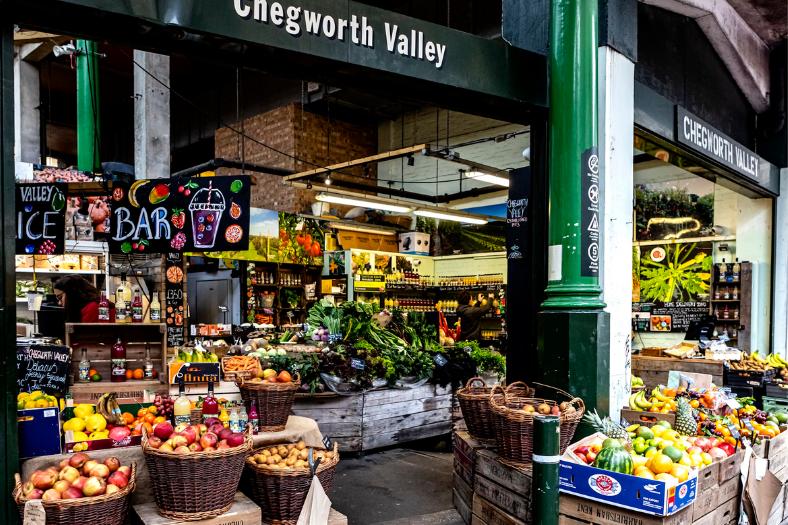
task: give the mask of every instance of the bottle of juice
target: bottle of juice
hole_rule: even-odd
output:
[[[218,417],[219,419],[225,427],[225,428],[229,428],[230,416],[227,411],[226,407],[222,407]]]
[[[130,322],[127,316],[127,311],[126,304],[123,298],[123,294],[117,294],[117,299],[115,303],[116,307],[116,319],[115,317],[117,323],[126,323]]]
[[[100,299],[98,309],[98,322],[110,322],[110,313],[109,302],[106,296],[105,291],[100,291]]]
[[[185,386],[182,378],[179,383],[179,394],[173,405],[173,422],[175,426],[182,423],[189,424],[191,419],[191,404],[185,394]]]
[[[237,407],[232,407],[229,418],[229,427],[232,432],[240,432],[240,421],[239,412]]]
[[[244,404],[241,403],[238,410],[240,432],[245,431],[249,422],[249,417]]]
[[[219,408],[218,401],[214,395],[214,387],[213,382],[208,382],[208,393],[203,402],[202,409],[202,413],[203,421],[212,418],[218,417],[219,413]]]
[[[124,382],[126,379],[126,350],[119,337],[111,349],[111,382]]]
[[[159,300],[159,296],[158,292],[153,292],[153,296],[152,301],[150,305],[150,311],[149,315],[150,317],[150,321],[155,323],[160,322],[161,318],[161,305]]]
[[[152,380],[154,373],[154,365],[150,355],[150,344],[146,342],[145,345],[145,354],[143,372],[144,373],[143,378],[147,380]]]
[[[258,414],[256,402],[253,398],[250,405],[250,409],[248,413],[249,420],[252,425],[252,430],[255,435],[259,432],[259,425]]]
[[[131,307],[132,315],[131,321],[135,323],[139,323],[143,322],[143,305],[140,290],[135,291]]]
[[[79,363],[78,374],[78,378],[79,382],[85,383],[89,381],[90,362],[87,357],[87,349],[82,347],[81,352],[81,359]]]

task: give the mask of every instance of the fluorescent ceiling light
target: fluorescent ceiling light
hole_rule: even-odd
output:
[[[380,234],[378,235],[392,236],[396,234],[396,231],[390,229],[361,225],[362,224],[357,225],[340,222],[329,222],[328,226],[335,229],[340,230],[352,231],[361,233]]]
[[[427,209],[417,209],[414,213],[419,216],[465,223],[479,225],[487,224],[488,220],[479,217],[443,212],[435,211]]]
[[[329,193],[320,193],[315,197],[318,201],[352,206],[356,206],[393,212],[398,213],[406,213],[412,211],[412,208],[400,205],[389,203],[382,199],[369,199],[362,197],[353,197]]]
[[[466,174],[469,178],[505,187],[509,187],[510,183],[508,178],[473,170],[474,171],[468,171]]]

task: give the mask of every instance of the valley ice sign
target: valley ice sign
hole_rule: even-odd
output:
[[[401,27],[397,24],[385,21],[381,28],[376,28],[367,17],[351,14],[345,18],[322,13],[313,9],[307,9],[297,5],[287,5],[281,2],[269,2],[265,0],[232,0],[236,14],[243,19],[271,25],[280,28],[293,37],[298,38],[305,34],[342,42],[348,42],[363,48],[376,49],[377,34],[384,34],[383,42],[386,50],[391,54],[431,63],[437,69],[441,69],[446,57],[447,45],[430,40],[423,31]]]

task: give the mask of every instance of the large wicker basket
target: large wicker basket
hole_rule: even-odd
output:
[[[251,460],[252,453],[245,463],[243,487],[253,500],[260,506],[264,523],[269,523],[273,525],[292,525],[296,524],[311,484],[312,479],[308,469],[285,469],[264,465],[259,465]],[[339,461],[338,447],[335,442],[332,459],[321,461],[316,474],[326,493],[330,493],[332,489],[337,465]]]
[[[242,475],[244,460],[253,447],[251,433],[247,431],[245,442],[241,445],[233,448],[204,452],[196,452],[180,455],[160,451],[150,446],[146,433],[142,438],[142,447],[151,480],[155,501],[160,515],[174,520],[185,521],[205,520],[223,514],[231,508]]]
[[[248,406],[251,401],[255,401],[258,415],[259,431],[264,432],[276,432],[284,430],[294,402],[295,395],[300,386],[300,379],[297,375],[291,383],[274,383],[268,382],[252,383],[241,380],[238,384],[243,401]]]
[[[46,525],[67,525],[84,524],[125,525],[130,505],[130,496],[135,489],[136,466],[132,463],[130,480],[126,487],[111,495],[105,495],[87,498],[69,499],[42,502],[46,515]],[[20,523],[24,522],[24,510],[27,499],[22,495],[22,483],[19,474],[15,474],[15,485],[12,494],[18,509]]]
[[[499,386],[494,387],[489,398],[490,406],[494,415],[498,451],[502,458],[511,463],[524,465],[531,463],[533,454],[533,422],[538,413],[527,413],[522,410],[525,405],[530,405],[535,408],[544,403],[552,407],[566,401],[573,410],[569,409],[560,413],[560,453],[562,454],[571,442],[575,431],[585,411],[585,406],[582,400],[552,386],[534,383],[541,394],[545,390],[564,399],[558,401],[542,398],[518,395]]]
[[[457,396],[465,423],[471,436],[483,443],[493,445],[496,441],[496,434],[494,422],[494,416],[490,404],[490,395],[492,391],[492,387],[487,386],[483,379],[479,377],[473,377],[467,381],[466,386],[457,390]],[[533,396],[534,390],[523,382],[515,382],[505,388],[506,392],[516,396],[527,397]]]

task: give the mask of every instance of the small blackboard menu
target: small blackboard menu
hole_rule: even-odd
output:
[[[71,362],[71,350],[66,346],[26,343],[19,342],[17,346],[16,358],[17,364],[17,383],[20,392],[28,392],[39,390],[52,395],[66,395]]]
[[[666,332],[686,332],[693,321],[700,321],[710,314],[709,302],[703,301],[688,301],[681,302],[633,303],[633,328],[637,331]]]
[[[116,186],[112,194],[109,249],[111,253],[161,253],[191,251],[235,251],[248,249],[249,240],[251,179],[247,176],[229,176],[225,177],[203,177],[168,179],[137,180],[129,186]]]
[[[16,184],[15,198],[16,204],[16,239],[15,254],[38,254],[42,255],[59,254],[64,253],[65,218],[66,202],[66,185],[58,183],[50,184]]]
[[[185,323],[184,296],[184,284],[183,255],[172,251],[165,256],[165,289],[164,304],[165,312],[164,319],[166,323],[167,343],[168,349],[185,345],[185,337],[184,327]]]

